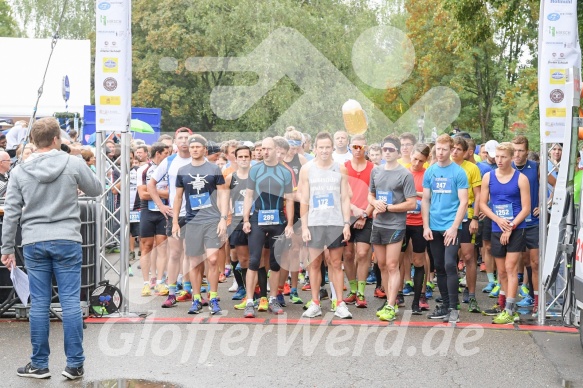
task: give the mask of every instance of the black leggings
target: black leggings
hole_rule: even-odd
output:
[[[259,271],[263,248],[267,238],[268,245],[270,252],[270,267],[271,271],[276,272],[280,271],[280,266],[279,262],[276,258],[275,249],[276,238],[280,237],[284,233],[285,225],[274,225],[260,226],[254,223],[251,225],[251,231],[248,236],[248,242],[250,258],[249,259],[249,269],[255,271]]]
[[[457,269],[459,242],[457,237],[455,243],[446,247],[444,244],[444,232],[436,231],[432,231],[434,239],[429,242],[432,256],[433,256],[439,290],[443,301],[443,305],[453,309],[457,309],[458,301],[458,291],[459,283]]]

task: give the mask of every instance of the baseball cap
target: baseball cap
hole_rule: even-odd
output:
[[[180,127],[182,128],[178,128],[175,132],[175,136],[178,135],[179,132],[185,132],[184,129],[185,131],[186,129],[190,136],[191,135],[193,134],[192,130],[186,127]]]
[[[494,158],[496,155],[496,147],[500,144],[495,140],[488,140],[490,141],[486,142],[484,146],[486,151],[491,158]]]
[[[220,152],[220,147],[216,142],[212,141],[208,141],[206,147],[207,145],[207,153],[208,155],[212,155]]]
[[[203,146],[207,147],[208,142],[207,141],[205,138],[199,135],[194,135],[188,138],[188,144],[196,143],[200,143]]]

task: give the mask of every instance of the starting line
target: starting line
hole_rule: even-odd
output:
[[[570,327],[529,324],[500,325],[488,323],[470,323],[466,322],[454,324],[439,322],[405,322],[401,321],[385,322],[374,320],[346,320],[334,319],[328,320],[318,319],[260,318],[211,317],[157,317],[115,318],[99,318],[91,317],[84,320],[85,324],[165,324],[169,323],[176,324],[248,324],[271,325],[285,325],[338,326],[366,326],[419,328],[448,327],[463,329],[468,328],[479,328],[495,330],[531,331],[574,334],[578,334],[578,329]],[[0,323],[25,322],[29,321],[20,319],[0,319]]]

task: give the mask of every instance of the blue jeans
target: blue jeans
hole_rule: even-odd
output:
[[[53,273],[57,281],[59,298],[62,309],[62,313],[64,336],[64,348],[68,367],[82,367],[85,359],[83,349],[83,321],[80,300],[82,253],[81,244],[77,242],[66,240],[54,240],[24,245],[23,250],[25,263],[29,278],[31,299],[30,322],[30,331],[32,347],[31,363],[34,368],[48,368],[48,361],[50,352],[49,343],[49,309],[52,297],[52,279]]]

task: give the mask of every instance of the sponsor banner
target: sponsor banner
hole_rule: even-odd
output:
[[[131,111],[131,90],[132,72],[131,49],[131,0],[96,0],[96,41],[95,64],[95,92],[96,114],[96,131],[123,131],[128,127]]]
[[[577,8],[576,0],[542,0],[539,26],[539,96],[540,120],[540,138],[543,143],[563,142],[565,130],[570,130],[571,107],[572,101],[568,101],[567,84],[568,70],[576,66],[578,74],[574,77],[580,79],[581,55],[578,39]],[[575,93],[579,93],[579,84],[575,85]]]

